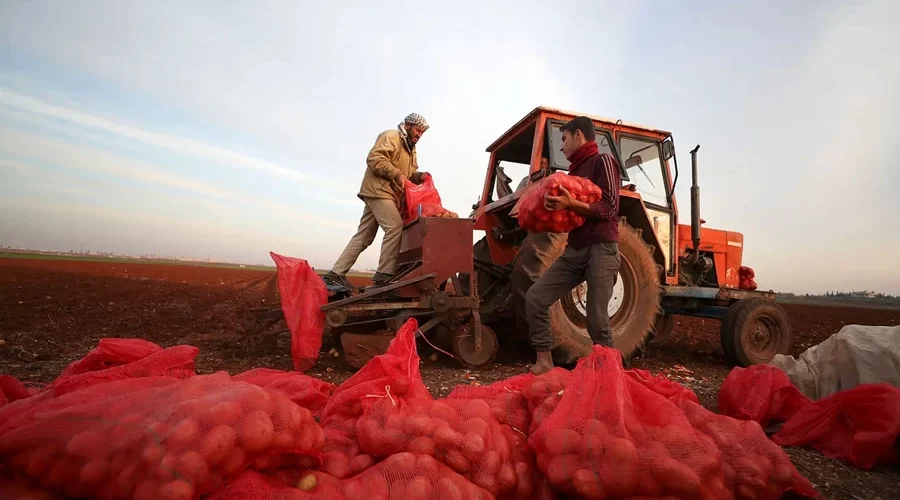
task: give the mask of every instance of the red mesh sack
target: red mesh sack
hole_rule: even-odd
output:
[[[746,368],[736,367],[729,373],[721,387],[718,398],[718,410],[721,414],[744,420],[752,420],[757,422],[763,427],[767,427],[771,421],[784,422],[802,408],[812,402],[793,385],[783,370],[771,365],[757,364]]]
[[[663,396],[676,404],[680,404],[683,402],[691,402],[699,404],[699,400],[694,392],[680,384],[673,381],[662,375],[653,376],[650,372],[640,369],[625,370],[625,374],[646,387]]]
[[[512,491],[516,485],[515,465],[512,459],[511,448],[489,406],[484,400],[440,400],[414,399],[406,401],[387,398],[376,401],[357,422],[356,429],[360,450],[378,460],[402,452],[431,456],[451,468],[479,486],[496,495]]]
[[[99,341],[97,346],[82,358],[69,364],[57,378],[62,379],[70,376],[87,372],[103,370],[131,363],[162,351],[162,347],[150,341],[132,338],[104,338]]]
[[[285,496],[281,493],[271,496],[234,496],[228,498],[288,498],[326,500],[354,500],[358,499],[375,500],[410,500],[414,499],[429,500],[493,500],[493,496],[434,458],[430,456],[403,452],[392,455],[376,465],[353,477],[341,480],[320,472],[295,475],[293,479],[279,483],[296,485],[299,489],[293,490],[300,495],[292,496]],[[215,500],[225,500],[219,496]],[[246,494],[251,493],[245,489]]]
[[[221,488],[225,480],[249,466],[262,469],[287,465],[310,467],[317,464],[324,436],[309,411],[301,408],[276,391],[270,392],[250,384],[233,381],[227,373],[220,372],[181,380],[168,377],[148,377],[116,381],[84,388],[56,398],[37,401],[7,418],[5,407],[0,411],[0,455],[9,469],[33,480],[42,487],[71,497],[192,499]]]
[[[2,407],[8,403],[29,397],[38,392],[38,390],[26,388],[24,384],[14,377],[7,375],[0,375],[0,407]]]
[[[49,491],[44,488],[25,478],[15,477],[0,470],[0,499],[8,500],[52,500],[64,498],[61,496]]]
[[[579,361],[556,409],[546,418],[529,438],[529,444],[535,452],[538,467],[558,491],[587,499],[636,496],[655,497],[663,496],[690,499],[727,497],[718,450],[695,432],[690,423],[674,403],[624,374],[619,350],[594,345],[592,354]]]
[[[780,499],[788,491],[814,498],[817,494],[810,482],[798,472],[785,452],[768,438],[759,424],[753,421],[739,420],[710,412],[695,402],[683,399],[678,404],[693,427],[720,451],[722,469],[726,488],[738,499]]]
[[[758,286],[754,279],[755,273],[752,268],[745,266],[739,266],[739,288],[742,289],[752,290],[756,290]]]
[[[536,188],[532,188],[520,198],[518,212],[518,220],[520,227],[531,232],[542,232],[567,233],[583,224],[585,219],[573,211],[567,210],[548,211],[544,207],[545,195],[558,196],[563,193],[560,188],[564,188],[577,200],[587,203],[594,203],[600,200],[602,192],[598,186],[588,179],[561,172],[557,172],[543,179]]]
[[[537,468],[527,440],[531,418],[531,413],[525,393],[530,390],[535,381],[540,380],[545,383],[539,385],[542,391],[548,393],[537,396],[530,392],[534,398],[544,400],[549,394],[551,383],[556,383],[561,373],[571,373],[561,369],[559,371],[537,377],[529,373],[520,375],[486,386],[459,385],[448,395],[447,400],[482,400],[488,403],[492,413],[501,425],[501,430],[511,450],[511,460],[514,467],[517,487],[500,497],[512,499],[547,499],[556,497],[548,483]]]
[[[271,390],[276,390],[286,395],[292,401],[298,405],[309,410],[315,416],[319,416],[327,403],[335,388],[334,384],[301,373],[265,368],[256,368],[234,376],[234,380],[250,383]]]
[[[324,281],[312,268],[306,260],[283,256],[270,251],[270,256],[276,262],[278,282],[282,311],[292,338],[291,352],[294,369],[301,372],[313,367],[318,358],[324,328],[325,314],[320,310],[327,302],[327,291]]]
[[[835,393],[818,401],[810,403],[797,411],[772,438],[775,442],[784,446],[805,446],[814,448],[827,457],[848,461],[858,468],[869,469],[880,463],[896,463],[898,459],[898,439],[900,435],[900,389],[884,383],[861,385]]]
[[[537,377],[529,384],[524,387],[523,392],[531,417],[528,435],[534,432],[537,428],[556,408],[563,395],[565,390],[572,378],[572,372],[555,366],[552,370]]]
[[[424,217],[442,216],[450,212],[443,207],[441,199],[435,187],[431,174],[425,174],[423,182],[418,185],[408,180],[405,181],[405,185],[404,210],[402,216],[404,225],[416,220],[420,215]],[[421,206],[421,214],[419,211]]]
[[[195,359],[199,352],[198,348],[188,345],[180,345],[156,351],[153,353],[122,364],[113,363],[111,367],[94,371],[71,370],[69,375],[61,375],[47,387],[57,397],[83,388],[115,381],[143,377],[150,377],[161,376],[182,379],[195,376]],[[99,368],[103,363],[90,363],[80,366],[84,368],[90,367]]]
[[[321,423],[325,434],[325,444],[322,469],[330,475],[341,478],[356,474],[374,464],[373,456],[361,451],[357,436],[357,420],[363,416],[365,408],[382,399],[397,401],[420,399],[429,400],[433,399],[422,381],[419,369],[419,357],[416,350],[415,333],[418,329],[418,323],[411,317],[398,331],[385,353],[374,357],[356,373],[337,387],[322,413]]]
[[[460,385],[453,389],[446,398],[450,400],[458,399],[463,400],[472,400],[477,399],[484,400],[489,406],[492,413],[499,423],[507,425],[522,433],[528,433],[531,417],[524,391],[536,378],[533,374],[527,373],[519,375],[485,386]]]

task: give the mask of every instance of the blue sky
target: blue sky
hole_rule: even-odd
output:
[[[465,215],[481,190],[487,159],[485,147],[528,111],[542,104],[619,118],[673,131],[682,165],[689,165],[688,149],[700,142],[702,213],[709,226],[744,232],[746,263],[756,269],[760,287],[800,292],[834,289],[873,289],[900,293],[899,233],[896,229],[900,208],[895,117],[900,110],[900,60],[889,52],[900,45],[900,2],[700,2],[359,2],[264,2],[142,2],[130,1],[26,2],[0,1],[0,200],[0,244],[53,249],[77,249],[199,257],[253,263],[270,263],[269,250],[309,259],[316,267],[329,267],[355,229],[363,205],[355,197],[365,167],[364,158],[376,135],[412,111],[424,114],[432,126],[419,145],[421,169],[432,172],[447,207]],[[676,192],[687,222],[689,178],[681,176]],[[381,237],[361,258],[358,267],[375,267]]]

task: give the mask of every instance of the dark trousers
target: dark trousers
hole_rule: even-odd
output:
[[[577,249],[567,248],[564,252],[527,291],[525,303],[531,342],[537,352],[549,352],[554,344],[550,322],[550,307],[581,282],[587,281],[587,314],[588,332],[594,344],[612,347],[613,342],[608,313],[608,305],[617,277],[620,261],[620,255],[617,242],[604,242]]]

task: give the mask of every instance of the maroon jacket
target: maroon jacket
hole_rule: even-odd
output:
[[[571,231],[568,235],[568,245],[574,248],[579,248],[598,243],[619,241],[618,219],[619,203],[619,190],[621,183],[621,179],[619,166],[615,158],[608,154],[600,153],[586,159],[569,171],[569,175],[573,175],[589,179],[602,190],[602,196],[599,201],[590,205],[591,214],[583,225]]]

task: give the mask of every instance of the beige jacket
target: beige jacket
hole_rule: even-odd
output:
[[[392,182],[398,172],[403,174],[407,178],[418,170],[417,159],[415,149],[410,150],[398,127],[379,134],[367,157],[367,168],[363,178],[358,196],[364,198],[392,199],[399,202],[404,192]]]

